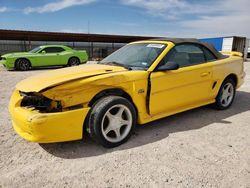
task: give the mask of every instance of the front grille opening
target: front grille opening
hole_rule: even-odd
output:
[[[62,111],[62,107],[60,101],[54,101],[48,98],[41,95],[42,94],[32,92],[28,93],[20,92],[20,95],[24,97],[23,98],[21,102],[21,107],[32,108],[39,111],[43,113],[54,112],[58,112]]]

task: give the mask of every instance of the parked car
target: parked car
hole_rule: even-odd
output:
[[[75,66],[88,61],[88,56],[86,52],[87,51],[78,51],[62,45],[48,45],[44,46],[41,46],[34,49],[28,52],[11,53],[3,55],[0,58],[0,63],[1,63],[9,70],[13,69],[17,70],[24,71],[28,70],[34,67],[38,67],[59,66]]]
[[[24,80],[18,83],[10,101],[10,111],[14,128],[19,135],[29,141],[41,143],[58,142],[82,139],[86,132],[96,141],[105,147],[115,147],[127,141],[136,124],[144,124],[174,114],[205,105],[212,104],[218,109],[223,110],[229,108],[233,103],[236,89],[242,85],[245,74],[243,68],[243,59],[235,53],[230,56],[222,55],[211,46],[194,39],[161,39],[155,40],[135,42],[127,45],[107,57],[97,64],[89,64],[63,69],[46,72]]]

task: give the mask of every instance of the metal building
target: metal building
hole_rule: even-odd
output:
[[[0,30],[0,55],[12,52],[28,51],[36,47],[41,45],[54,44],[59,44],[68,46],[74,48],[74,49],[85,50],[88,52],[90,59],[98,59],[103,58],[128,43],[133,41],[150,39],[155,37],[130,36],[120,35],[110,35],[92,34],[70,33],[48,32],[29,31],[13,30]]]

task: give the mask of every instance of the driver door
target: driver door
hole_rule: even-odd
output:
[[[57,47],[47,47],[45,48],[39,52],[39,55],[38,55],[36,60],[38,65],[41,66],[59,65],[60,65],[60,52],[62,52],[61,48]]]
[[[163,113],[172,113],[190,108],[190,106],[197,106],[209,100],[209,93],[212,89],[212,63],[205,63],[205,57],[203,51],[200,47],[195,44],[182,44],[174,47],[166,56],[162,61],[160,65],[171,61],[179,64],[180,68],[176,70],[162,71],[158,71],[152,72],[150,77],[151,83],[150,108],[150,115],[157,115]]]

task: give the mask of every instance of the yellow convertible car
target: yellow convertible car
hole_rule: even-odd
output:
[[[243,60],[238,52],[227,56],[221,54],[208,44],[202,43],[196,39],[154,39],[154,40],[134,42],[123,47],[97,64],[87,64],[79,66],[46,72],[26,79],[17,84],[14,92],[11,98],[9,107],[15,131],[22,137],[29,141],[43,143],[68,141],[82,139],[86,132],[97,142],[106,147],[115,147],[127,141],[135,125],[142,124],[197,107],[209,104],[213,104],[218,109],[224,110],[230,107],[234,99],[236,89],[242,85],[245,74],[243,68]]]

